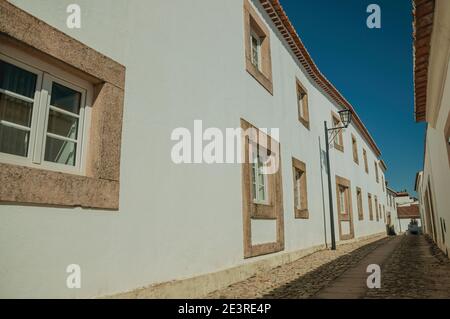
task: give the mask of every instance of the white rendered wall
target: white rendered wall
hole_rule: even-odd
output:
[[[151,284],[217,271],[270,256],[243,260],[243,245],[241,168],[239,164],[215,165],[176,165],[172,163],[170,134],[175,127],[192,128],[194,119],[202,119],[205,127],[239,127],[241,117],[260,128],[280,128],[285,236],[285,251],[293,251],[324,243],[324,215],[322,198],[325,194],[325,220],[329,240],[329,229],[326,175],[323,168],[324,195],[322,193],[319,136],[323,147],[323,121],[330,121],[330,111],[338,109],[304,74],[275,32],[271,31],[271,46],[274,96],[269,93],[245,71],[243,35],[243,4],[241,0],[223,1],[200,0],[138,1],[78,0],[82,10],[82,29],[70,30],[65,27],[66,6],[73,1],[43,0],[39,1],[13,0],[14,4],[126,66],[126,79],[121,167],[120,211],[116,212],[80,209],[9,205],[0,205],[0,297],[91,297],[120,292]],[[354,227],[356,238],[385,231],[384,221],[369,221],[367,191],[377,196],[379,201],[386,206],[386,197],[381,185],[375,181],[374,166],[375,155],[354,127],[350,126],[344,133],[345,154],[331,149],[331,170],[333,174],[333,197],[336,201],[334,174],[351,179]],[[294,219],[291,160],[292,155],[307,164],[309,220]],[[311,130],[306,130],[297,120],[295,81],[296,75],[309,92]],[[66,289],[66,266],[73,263],[80,264],[82,271],[82,289]],[[361,187],[363,195],[364,221],[358,221],[355,186]],[[360,166],[352,161],[351,132],[358,138]],[[361,147],[367,149],[370,175],[365,174]],[[263,225],[259,241],[264,241],[271,236],[263,232],[271,226]]]

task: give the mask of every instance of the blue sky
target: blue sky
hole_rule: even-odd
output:
[[[423,161],[425,125],[415,123],[414,116],[412,39],[412,0],[279,0],[318,67],[355,108],[382,152],[382,156],[388,167],[386,178],[389,182],[389,186],[397,190],[407,189],[413,193],[415,173],[422,169]],[[365,21],[369,15],[366,11],[368,4],[378,4],[381,8],[381,29],[368,29]]]

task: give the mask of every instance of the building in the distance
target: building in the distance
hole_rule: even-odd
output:
[[[394,228],[395,233],[398,234],[400,233],[400,225],[398,221],[396,200],[397,192],[395,191],[391,188],[386,185],[386,194],[387,216],[388,220],[387,225]]]
[[[444,0],[415,0],[414,43],[415,108],[414,110],[416,122],[427,122],[424,157],[424,167],[416,179],[416,190],[418,194],[422,214],[424,218],[424,230],[448,256],[450,234],[447,230],[446,224],[450,222],[450,85],[450,1]]]

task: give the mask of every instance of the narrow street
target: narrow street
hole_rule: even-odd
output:
[[[298,260],[252,277],[244,281],[232,285],[224,289],[209,294],[207,298],[269,298],[296,299],[313,298],[317,299],[338,298],[350,299],[365,298],[450,298],[450,260],[432,243],[424,236],[402,235],[388,238],[374,238],[369,240],[338,246],[336,251],[327,250],[314,253]],[[366,284],[367,278],[370,274],[366,272],[367,266],[375,263],[381,267],[381,288],[369,289]]]

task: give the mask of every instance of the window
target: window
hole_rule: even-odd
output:
[[[295,218],[308,219],[309,217],[308,205],[307,192],[307,185],[306,168],[306,164],[294,158],[292,158],[293,173],[294,193],[294,206]]]
[[[358,155],[357,142],[356,138],[352,133],[352,144],[353,158],[354,162],[359,165],[359,159]]]
[[[384,193],[385,191],[385,182],[383,174],[381,177],[382,179],[382,187]]]
[[[374,166],[375,172],[376,182],[379,183],[379,176],[378,169],[378,165],[376,161],[374,161]]]
[[[249,0],[244,0],[244,24],[245,44],[246,66],[246,71],[250,74],[271,94],[273,94],[272,73],[270,46],[270,33],[268,28],[258,14]]]
[[[375,196],[374,199],[375,203],[376,217],[376,221],[379,221],[379,209],[377,196]]]
[[[269,204],[268,186],[269,187],[266,174],[263,174],[263,169],[264,165],[268,159],[268,152],[265,148],[254,143],[252,143],[252,191],[253,199],[254,203],[259,204]]]
[[[251,61],[254,66],[260,71],[261,71],[261,38],[253,31],[255,30],[251,30],[251,40],[250,38],[251,44]]]
[[[343,186],[339,185],[338,189],[339,191],[339,195],[338,193],[339,199],[339,213],[345,215],[349,214],[348,213],[348,206],[346,205],[347,199],[346,197],[347,193],[347,188]]]
[[[383,220],[386,224],[386,214],[385,205],[383,205]]]
[[[351,189],[352,189],[350,180],[336,175],[336,183],[337,205],[338,218],[339,232],[340,240],[346,240],[354,238],[354,232],[353,219],[352,208]]]
[[[306,90],[298,80],[296,81],[297,95],[297,100],[298,116],[299,120],[305,127],[309,129],[309,115],[308,100],[308,96]]]
[[[55,77],[39,69],[28,66],[5,55],[0,55],[0,157],[3,162],[44,168],[75,173],[81,173],[83,148],[86,97],[86,89]]]
[[[362,193],[361,188],[358,187],[356,188],[357,200],[358,214],[359,220],[363,220],[364,216],[363,214],[363,210]]]
[[[243,222],[244,244],[244,257],[247,258],[284,250],[283,202],[281,170],[279,166],[272,166],[273,163],[280,161],[280,156],[279,143],[268,135],[241,118],[243,156],[242,173]],[[252,243],[252,224],[257,220],[273,220],[276,224],[276,242],[257,244]],[[275,168],[275,170],[266,170],[269,168]]]
[[[372,196],[369,192],[368,195],[368,200],[369,214],[369,218],[372,222],[373,220],[373,211]]]
[[[120,193],[120,157],[126,67],[40,20],[6,1],[1,1],[0,26],[1,83],[0,102],[0,186],[0,201],[23,205],[81,207],[108,210],[118,210]]]
[[[367,156],[367,153],[365,149],[363,149],[363,155],[364,163],[365,171],[368,175],[369,171],[368,162]]]
[[[334,137],[334,146],[337,150],[344,151],[343,136],[343,130],[341,129],[339,130],[337,130],[332,133],[333,134],[332,137]],[[339,115],[336,113],[332,112],[332,123],[334,128],[339,127],[343,126],[342,125]]]

